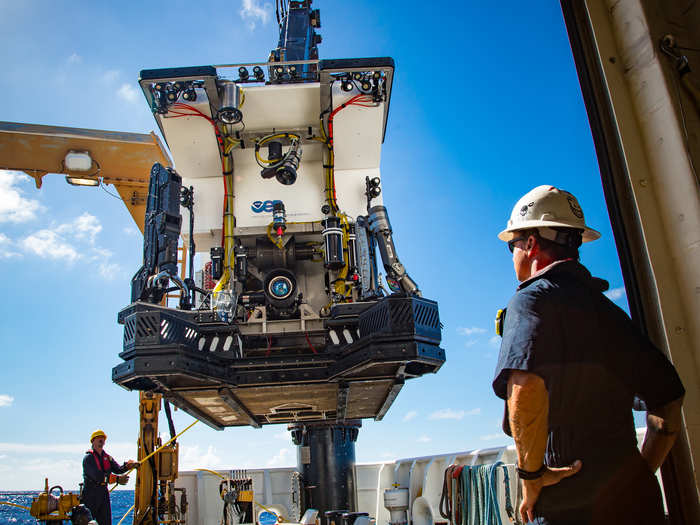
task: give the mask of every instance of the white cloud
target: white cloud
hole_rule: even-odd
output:
[[[476,408],[468,411],[462,410],[456,410],[449,408],[443,408],[445,409],[440,409],[430,414],[428,419],[433,420],[438,420],[449,419],[460,420],[469,415],[477,415],[481,413],[481,408]]]
[[[119,265],[111,261],[113,254],[110,250],[104,249],[96,244],[97,237],[103,228],[98,218],[88,213],[84,213],[72,221],[31,233],[18,243],[24,250],[43,258],[63,261],[69,263],[73,263],[79,260],[91,262],[99,262],[98,269],[99,275],[106,279],[114,279],[121,270]],[[0,241],[0,252],[3,244]]]
[[[13,247],[14,243],[11,239],[4,234],[0,232],[0,259],[7,258],[16,257],[21,255],[20,253],[13,251]]]
[[[240,12],[240,15],[243,20],[248,22],[248,26],[251,30],[255,29],[257,21],[265,25],[270,18],[272,8],[271,4],[267,2],[263,3],[259,0],[243,0]]]
[[[614,288],[609,290],[604,293],[607,297],[613,301],[617,301],[621,299],[626,296],[626,291],[623,285],[623,287]]]
[[[31,455],[72,454],[83,454],[90,446],[88,439],[83,443],[43,443],[39,444],[27,443],[0,442],[0,452],[16,455],[26,454]],[[134,443],[120,442],[109,442],[105,447],[118,461],[122,456],[127,457],[136,453],[136,447]]]
[[[279,467],[284,466],[288,466],[292,465],[295,461],[292,456],[292,451],[289,447],[280,449],[278,454],[269,459],[266,465],[270,467],[274,466]]]
[[[11,396],[6,394],[0,394],[0,407],[6,407],[11,406],[15,398]]]
[[[199,445],[189,446],[181,445],[180,458],[179,457],[180,466],[180,470],[193,470],[199,468],[206,468],[213,469],[221,467],[221,458],[217,455],[214,447],[210,445],[208,446],[206,451],[201,451]]]
[[[140,233],[138,229],[134,227],[130,226],[126,227],[124,227],[122,231],[125,235],[134,236],[138,235]]]
[[[88,213],[84,213],[69,223],[60,225],[56,228],[56,232],[60,234],[71,234],[77,239],[85,240],[86,239],[92,244],[94,244],[96,237],[102,230],[102,226],[96,217]]]
[[[106,262],[102,262],[99,266],[99,273],[104,279],[108,280],[112,280],[116,278],[121,269],[120,265],[116,263]]]
[[[485,333],[486,329],[479,327],[474,326],[472,327],[459,327],[458,326],[457,331],[459,335],[467,336],[477,334]]]
[[[464,347],[468,348],[475,345],[477,342],[476,340],[472,339],[465,341],[464,346]]]
[[[501,337],[497,335],[495,335],[489,339],[489,345],[494,348],[500,348],[501,342]]]
[[[497,434],[492,434],[484,435],[480,436],[480,439],[485,441],[500,440],[504,441],[506,438],[505,434],[501,433],[495,433]]]
[[[118,97],[130,103],[135,103],[138,99],[138,92],[131,84],[124,83],[118,88],[117,93]]]
[[[70,64],[76,64],[82,62],[82,57],[76,53],[74,52],[68,57],[67,62]]]
[[[426,443],[432,441],[432,440],[430,437],[423,435],[416,439],[418,440],[415,441],[422,443]]]
[[[66,261],[72,263],[79,259],[80,255],[74,247],[68,243],[55,231],[44,229],[31,234],[21,241],[23,248],[27,251],[31,252],[40,257]]]
[[[36,490],[41,488],[41,481],[44,477],[48,477],[52,484],[59,484],[69,491],[77,488],[82,476],[82,469],[81,464],[83,456],[90,446],[86,436],[85,442],[76,443],[22,443],[0,442],[0,486],[9,487],[18,490]],[[105,449],[119,462],[135,458],[137,450],[134,442],[108,442]],[[130,486],[134,483],[135,476],[131,476]]]
[[[417,412],[413,410],[408,412],[407,412],[402,419],[403,422],[407,422],[412,420],[417,416]]]
[[[10,222],[17,223],[26,222],[35,219],[37,212],[43,210],[43,206],[36,200],[23,197],[24,190],[20,186],[21,183],[30,181],[29,177],[24,173],[16,171],[12,171],[0,170],[0,222]]]

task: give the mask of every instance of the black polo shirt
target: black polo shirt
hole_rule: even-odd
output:
[[[497,396],[506,400],[508,379],[510,370],[521,370],[539,375],[544,381],[549,394],[549,431],[545,461],[550,467],[565,466],[580,458],[584,465],[580,475],[569,478],[571,485],[582,483],[598,469],[604,469],[627,455],[637,453],[636,435],[632,411],[633,402],[636,396],[650,409],[658,408],[682,396],[685,391],[674,368],[665,355],[640,332],[625,313],[602,293],[608,286],[606,281],[592,277],[589,271],[577,261],[569,260],[554,263],[537,275],[521,284],[507,307],[501,347],[493,387]]]

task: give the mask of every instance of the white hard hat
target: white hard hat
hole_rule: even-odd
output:
[[[499,233],[498,238],[507,242],[516,237],[516,232],[524,229],[554,227],[561,227],[582,230],[582,242],[589,242],[597,239],[601,236],[599,232],[590,228],[585,224],[583,212],[576,198],[570,193],[552,186],[542,185],[531,190],[520,199],[514,207],[506,229]]]

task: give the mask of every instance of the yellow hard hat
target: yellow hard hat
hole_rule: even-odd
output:
[[[99,429],[97,430],[96,430],[91,434],[90,441],[91,443],[95,438],[99,437],[102,437],[107,440],[107,436],[103,430]]]

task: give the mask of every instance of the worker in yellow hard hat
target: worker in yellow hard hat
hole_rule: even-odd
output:
[[[83,460],[83,476],[84,482],[82,494],[82,502],[88,508],[99,525],[111,525],[111,507],[108,484],[117,482],[121,485],[128,483],[128,476],[124,473],[138,465],[136,461],[130,460],[120,465],[103,449],[107,436],[103,430],[97,429],[90,435],[91,449],[87,451]]]

